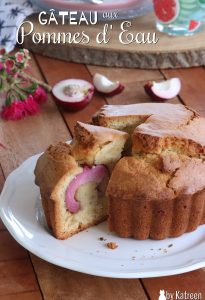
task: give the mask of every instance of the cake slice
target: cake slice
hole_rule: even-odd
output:
[[[72,144],[60,143],[54,146],[50,146],[38,160],[34,173],[36,178],[35,181],[40,188],[43,207],[48,225],[57,239],[65,239],[72,235],[89,227],[98,224],[106,219],[108,214],[107,199],[105,195],[106,189],[110,175],[109,169],[120,159],[123,148],[128,136],[126,133],[106,128],[101,128],[91,125],[89,125],[78,122],[75,129],[75,137]]]
[[[78,121],[75,127],[75,132],[74,137],[72,144],[72,154],[75,159],[81,164],[96,165],[102,164],[107,166],[111,170],[116,163],[121,157],[127,140],[129,136],[127,133],[120,131],[102,127],[86,124]]]
[[[44,210],[48,226],[52,229],[54,236],[59,239],[65,239],[82,230],[99,223],[106,219],[107,215],[107,200],[105,196],[105,191],[109,176],[107,169],[103,166],[99,166],[90,168],[80,166],[70,154],[71,150],[70,145],[63,143],[58,143],[57,145],[49,147],[41,156],[38,161],[34,172],[36,177],[35,183],[39,186]]]
[[[133,155],[143,153],[152,153],[159,154],[165,151],[170,151],[185,155],[192,157],[200,157],[205,155],[205,118],[202,118],[195,113],[187,120],[181,119],[177,114],[173,114],[168,120],[166,116],[157,116],[157,115],[149,117],[145,122],[137,127],[134,131],[132,137],[132,151]]]

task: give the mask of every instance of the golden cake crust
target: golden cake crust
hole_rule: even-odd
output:
[[[179,120],[184,123],[188,122],[192,116],[196,114],[194,111],[180,104],[176,104],[162,103],[161,104],[155,103],[144,103],[140,104],[120,105],[104,105],[101,109],[93,118],[93,123],[100,126],[108,127],[123,130],[130,132],[137,126],[146,121],[150,116],[159,116],[159,120],[163,115],[167,120],[171,118],[171,119],[175,118],[175,121]]]
[[[48,193],[51,193],[56,184],[65,173],[70,170],[76,170],[78,167],[78,165],[74,158],[71,155],[71,149],[70,145],[65,143],[60,142],[56,145],[50,145],[46,151],[40,156],[38,160],[34,171],[35,177],[35,183],[44,187],[44,184],[47,191],[48,189]],[[45,172],[45,170],[49,170],[49,173]]]
[[[70,145],[61,142],[54,146],[49,146],[47,150],[40,156],[38,160],[34,171],[35,177],[35,182],[40,188],[41,197],[46,219],[48,226],[52,229],[54,233],[57,238],[62,238],[59,232],[58,224],[57,220],[58,218],[58,204],[53,203],[57,200],[54,194],[53,198],[51,195],[54,191],[59,186],[59,182],[65,174],[70,172],[75,173],[79,173],[81,170],[75,160],[70,154]]]
[[[137,127],[134,131],[132,136],[133,146],[133,154],[140,153],[160,153],[166,150],[174,151],[183,154],[194,157],[198,157],[205,154],[205,119],[194,114],[189,120],[185,122],[179,118],[177,120],[176,116],[170,116],[169,120],[165,116],[161,117],[157,116],[152,116],[148,118],[145,122]]]
[[[147,155],[136,157],[123,157],[117,164],[113,172],[107,189],[107,193],[109,198],[109,224],[110,230],[115,232],[122,237],[133,237],[139,239],[145,239],[150,238],[157,239],[161,239],[178,236],[184,233],[195,229],[204,222],[205,207],[204,203],[205,199],[205,164],[203,160],[195,158],[190,158],[186,156],[180,156],[174,153],[159,155]]]
[[[72,148],[71,152],[74,158],[80,163],[85,163],[91,165],[97,164],[96,160],[97,154],[105,147],[114,143],[121,143],[122,147],[124,147],[124,145],[129,136],[127,133],[120,131],[108,128],[101,127],[83,123],[78,121],[75,127],[75,137],[72,143]],[[110,147],[109,152],[113,151],[114,145]],[[106,164],[106,160],[102,163]],[[103,157],[101,160],[103,161]]]

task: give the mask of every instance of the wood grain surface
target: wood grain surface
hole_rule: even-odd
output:
[[[37,14],[29,17],[28,21],[32,22],[34,26],[34,31],[41,34],[44,32],[54,33],[61,32],[73,34],[77,32],[81,33],[83,31],[90,36],[90,41],[88,44],[78,43],[62,43],[62,38],[60,46],[62,51],[59,51],[59,44],[54,43],[50,43],[48,48],[42,43],[33,43],[32,34],[26,36],[23,46],[37,53],[56,58],[81,63],[97,65],[133,68],[151,69],[164,68],[175,68],[205,65],[205,31],[190,37],[184,37],[184,36],[172,38],[155,30],[155,20],[153,14],[149,15],[131,20],[131,26],[122,28],[127,31],[123,35],[121,43],[118,37],[122,31],[121,25],[123,21],[112,21],[113,30],[109,32],[111,37],[108,43],[100,44],[96,43],[96,37],[98,33],[102,31],[105,23],[100,22],[94,26],[90,25],[62,25],[62,21],[59,20],[58,27],[54,22],[49,25],[40,25]],[[134,42],[127,44],[125,35],[132,34],[134,39],[138,33],[151,34],[151,40],[154,32],[159,40],[157,43],[138,43]],[[26,24],[24,28],[26,35],[30,30],[30,25]]]
[[[147,300],[147,297],[141,285],[139,280],[131,279],[133,280],[113,279],[93,276],[75,272],[70,270],[66,270],[55,266],[48,263],[36,257],[32,256],[32,260],[41,285],[42,291],[45,296],[45,299],[52,299],[56,300],[60,299],[64,300],[69,299],[76,299],[81,300],[88,299],[92,300],[96,299],[103,300],[115,300],[134,299]]]
[[[25,159],[34,154],[42,151],[50,144],[61,140],[65,141],[71,138],[76,120],[88,121],[95,112],[105,103],[114,104],[120,104],[142,102],[150,102],[149,97],[144,93],[143,84],[148,80],[157,80],[177,76],[182,80],[182,90],[179,97],[172,102],[181,102],[198,110],[205,115],[205,97],[205,72],[203,68],[171,70],[139,70],[117,69],[70,63],[38,55],[34,55],[32,62],[36,76],[52,85],[62,79],[74,77],[91,81],[93,73],[98,72],[102,73],[113,79],[122,81],[126,87],[122,94],[111,98],[105,98],[96,93],[92,102],[84,109],[76,113],[70,113],[56,106],[53,97],[49,97],[48,103],[43,106],[41,114],[16,122],[8,122],[0,121],[0,139],[7,148],[6,150],[0,149],[0,187],[2,187],[5,177]],[[205,273],[203,269],[185,274],[169,277],[126,280],[96,277],[60,268],[44,261],[30,254],[14,241],[1,222],[0,225],[0,299],[6,300],[21,299],[37,300],[41,299],[50,300],[77,300],[96,300],[116,300],[144,300],[149,299],[154,300],[158,299],[160,288],[171,292],[176,290],[192,292],[201,292],[205,298]]]

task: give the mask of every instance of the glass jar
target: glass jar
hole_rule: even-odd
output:
[[[171,35],[191,35],[202,30],[203,26],[203,22],[205,19],[205,0],[153,0],[154,10],[156,17],[156,26],[159,31],[164,32]]]

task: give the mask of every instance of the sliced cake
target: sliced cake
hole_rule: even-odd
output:
[[[105,106],[93,117],[93,125],[77,122],[74,133],[74,138],[71,144],[60,143],[55,146],[50,146],[44,154],[38,160],[35,171],[36,181],[40,188],[44,210],[48,224],[57,238],[64,239],[80,231],[104,220],[109,216],[109,229],[122,237],[133,237],[137,239],[160,239],[179,236],[183,233],[193,231],[201,224],[205,224],[205,119],[198,116],[196,112],[180,104],[156,103],[127,105]],[[130,151],[124,151],[128,147]]]
[[[110,175],[110,170],[116,162],[120,159],[123,148],[128,136],[126,133],[117,131],[112,129],[101,128],[91,125],[84,124],[79,122],[75,129],[76,137],[70,145],[63,143],[59,143],[54,146],[50,146],[38,160],[35,170],[36,183],[40,188],[43,206],[48,226],[51,228],[55,236],[59,239],[65,239],[70,236],[93,225],[97,224],[106,219],[108,214],[107,201],[105,194],[106,189]]]

